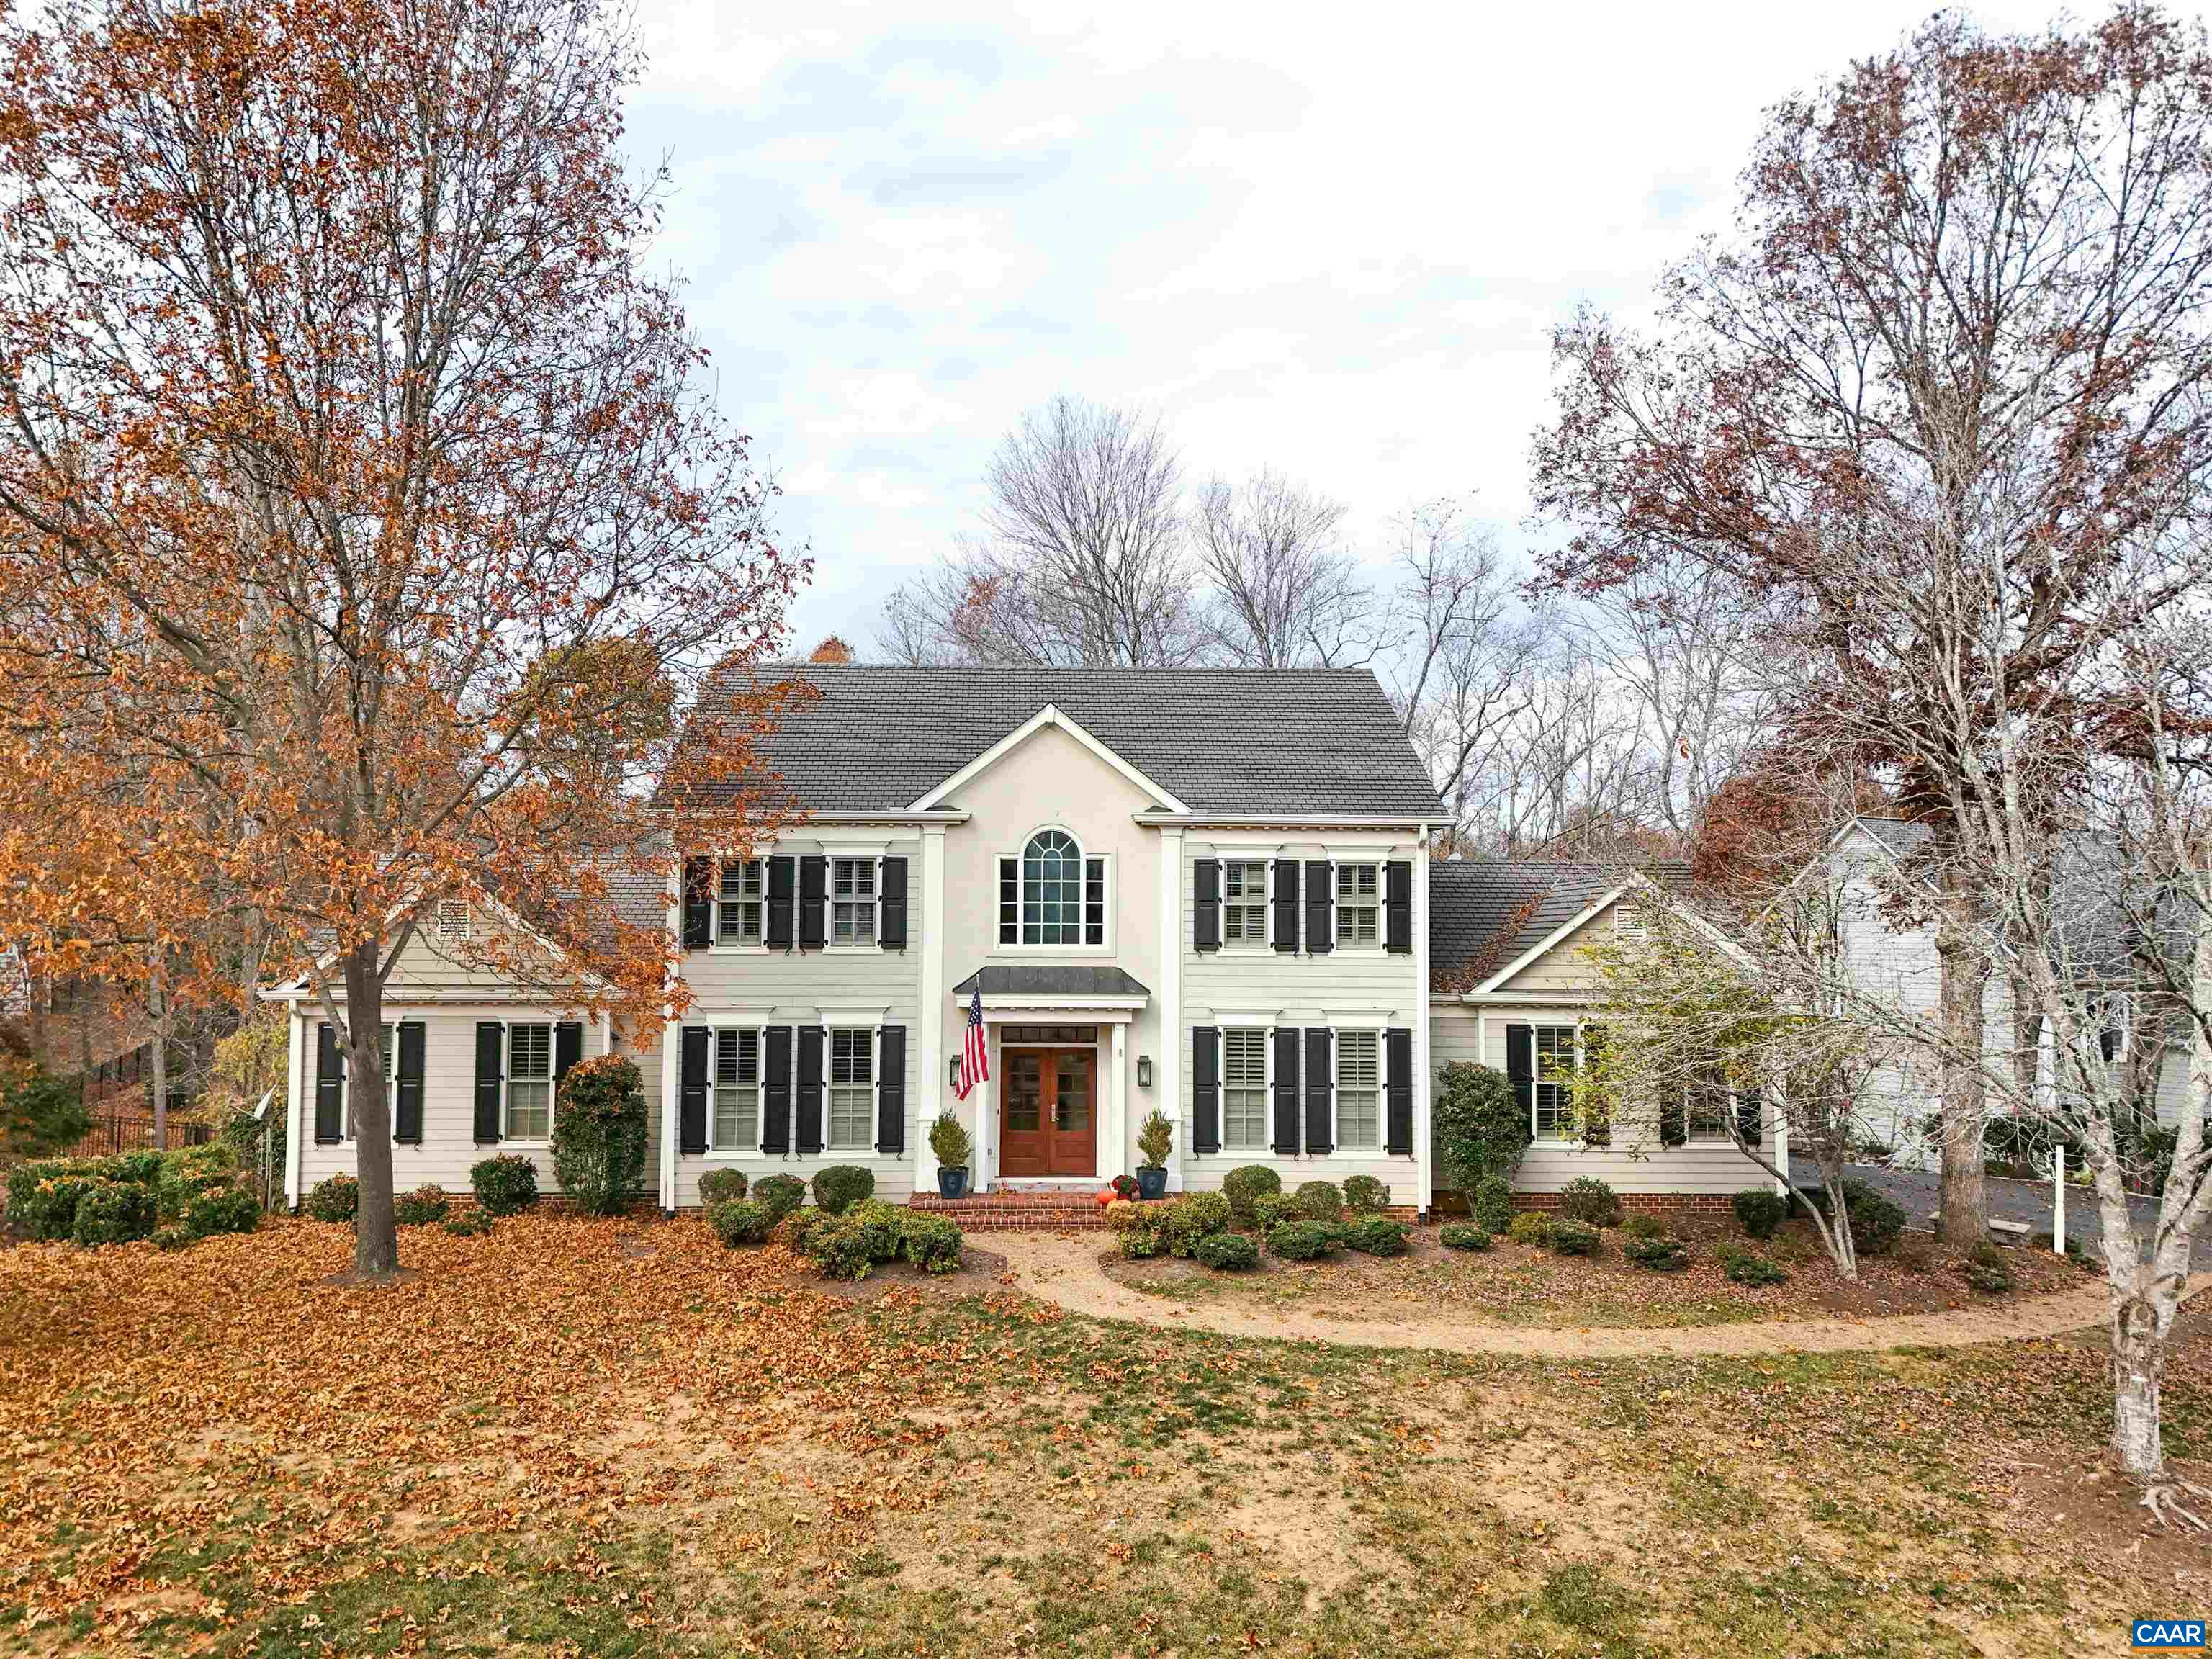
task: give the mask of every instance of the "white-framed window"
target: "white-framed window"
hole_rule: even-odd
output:
[[[829,1031],[830,1060],[826,1109],[826,1147],[831,1152],[870,1152],[874,1146],[874,1030],[871,1028],[833,1028]]]
[[[1688,1144],[1726,1143],[1731,1140],[1730,1118],[1735,1109],[1735,1099],[1717,1064],[1685,1082],[1683,1086],[1685,1139]]]
[[[1223,939],[1227,945],[1265,946],[1269,941],[1269,866],[1263,860],[1226,860],[1222,866],[1223,896]]]
[[[764,891],[764,864],[761,860],[727,860],[720,867],[715,901],[716,911],[714,937],[717,943],[758,945],[763,941]]]
[[[508,1049],[503,1139],[511,1141],[543,1141],[550,1137],[553,1103],[553,1027],[549,1024],[512,1024],[507,1028]]]
[[[1069,831],[1049,826],[1033,834],[1018,854],[1002,854],[999,860],[999,943],[1003,946],[1037,946],[1064,949],[1105,946],[1109,911],[1109,860],[1103,856],[1087,855]]]
[[[1577,1139],[1568,1080],[1577,1067],[1577,1031],[1573,1026],[1534,1026],[1532,1044],[1534,1076],[1531,1089],[1532,1135],[1537,1141],[1569,1142]]]
[[[877,864],[872,857],[833,858],[830,871],[830,943],[839,945],[874,945],[877,935]]]
[[[1222,1137],[1224,1148],[1261,1150],[1269,1146],[1269,1031],[1261,1027],[1230,1027],[1222,1030]]]
[[[471,906],[466,900],[441,900],[437,903],[435,918],[437,939],[442,943],[462,943],[470,940],[471,922]]]
[[[1373,862],[1339,862],[1335,867],[1335,939],[1340,947],[1376,946],[1380,944],[1380,866]]]
[[[1379,1152],[1382,1145],[1382,1087],[1381,1032],[1370,1027],[1338,1030],[1334,1036],[1335,1069],[1336,1146],[1341,1152]]]
[[[380,1025],[379,1049],[387,1108],[396,1131],[397,1125],[396,1103],[392,1087],[394,1073],[396,1027],[388,1023]],[[355,1139],[356,1134],[350,1087],[351,1066],[346,1051],[341,1048],[341,1133],[345,1141]]]
[[[713,1062],[709,1151],[726,1152],[750,1152],[757,1149],[760,1141],[763,1033],[757,1028],[724,1028],[713,1031]]]

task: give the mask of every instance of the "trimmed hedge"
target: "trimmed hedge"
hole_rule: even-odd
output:
[[[351,1176],[333,1175],[315,1184],[303,1205],[310,1218],[325,1223],[350,1223],[356,1218],[358,1206],[358,1183]]]
[[[72,1218],[71,1237],[79,1246],[91,1247],[130,1242],[151,1237],[156,1220],[155,1194],[149,1186],[135,1182],[100,1181],[80,1197]]]
[[[750,1180],[744,1170],[725,1167],[708,1170],[698,1178],[697,1188],[702,1206],[709,1209],[722,1203],[745,1200],[748,1194]]]
[[[805,1243],[805,1255],[827,1279],[857,1281],[867,1277],[878,1256],[874,1253],[868,1231],[863,1224],[833,1217],[811,1228]]]
[[[1151,1259],[1164,1254],[1167,1247],[1168,1217],[1174,1206],[1167,1203],[1117,1205],[1109,1211],[1109,1220],[1116,1234],[1120,1251],[1125,1259]]]
[[[1389,1206],[1391,1188],[1375,1176],[1357,1174],[1347,1178],[1343,1184],[1343,1195],[1346,1205],[1355,1215],[1382,1211]]]
[[[1231,1170],[1223,1180],[1221,1189],[1229,1202],[1237,1224],[1248,1226],[1255,1224],[1255,1200],[1263,1195],[1279,1194],[1281,1191],[1281,1178],[1274,1169],[1262,1165],[1245,1165]]]
[[[898,1255],[902,1219],[907,1212],[884,1200],[870,1199],[857,1203],[837,1219],[841,1224],[860,1228],[873,1261],[879,1262],[891,1261]]]
[[[260,1204],[252,1193],[244,1188],[232,1187],[202,1193],[191,1200],[183,1217],[183,1231],[191,1239],[222,1233],[250,1234],[257,1230],[261,1216]]]
[[[446,1219],[451,1210],[451,1200],[441,1188],[434,1183],[427,1183],[394,1200],[395,1222],[404,1225],[432,1225]]]
[[[812,1176],[812,1191],[816,1206],[830,1217],[841,1216],[853,1206],[872,1196],[875,1185],[874,1174],[866,1167],[848,1164],[825,1166]]]
[[[1292,1200],[1296,1212],[1304,1218],[1319,1221],[1334,1222],[1341,1217],[1344,1208],[1343,1193],[1334,1183],[1324,1180],[1304,1182],[1297,1189]]]
[[[768,1208],[775,1220],[780,1222],[802,1207],[806,1195],[806,1183],[796,1176],[778,1174],[762,1178],[751,1188],[751,1197]]]
[[[706,1212],[708,1222],[726,1247],[754,1246],[764,1243],[775,1225],[775,1218],[765,1205],[754,1200],[741,1198],[726,1200],[709,1206]]]
[[[532,1160],[517,1154],[501,1154],[478,1162],[471,1170],[471,1185],[479,1208],[495,1218],[513,1215],[534,1205],[538,1199],[537,1170]]]
[[[1338,1243],[1336,1231],[1324,1224],[1293,1219],[1279,1222],[1265,1234],[1268,1250],[1285,1261],[1308,1261],[1321,1257]]]
[[[1166,1212],[1166,1241],[1170,1254],[1180,1258],[1190,1258],[1200,1239],[1227,1232],[1232,1218],[1228,1200],[1217,1191],[1187,1194],[1171,1204],[1135,1206],[1141,1210],[1157,1207]]]
[[[947,1217],[909,1211],[903,1215],[900,1229],[900,1248],[906,1259],[927,1273],[947,1273],[957,1270],[961,1264],[963,1239],[960,1228]]]
[[[1439,1243],[1447,1249],[1475,1252],[1486,1251],[1492,1244],[1493,1236],[1482,1227],[1471,1224],[1449,1224],[1439,1229]]]
[[[1748,1237],[1762,1240],[1771,1237],[1786,1219],[1790,1207],[1788,1198],[1761,1187],[1736,1192],[1730,1202],[1736,1222]]]
[[[1404,1224],[1392,1218],[1379,1215],[1367,1215],[1358,1218],[1341,1229],[1342,1242],[1349,1248],[1373,1256],[1392,1256],[1405,1253],[1407,1247],[1407,1231]]]
[[[1212,1270],[1226,1272],[1249,1270],[1257,1267],[1261,1255],[1258,1242],[1248,1235],[1224,1232],[1208,1236],[1199,1240],[1194,1248],[1194,1258]]]

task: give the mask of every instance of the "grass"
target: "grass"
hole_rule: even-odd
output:
[[[406,1235],[414,1279],[386,1290],[321,1285],[344,1261],[342,1231],[295,1223],[166,1258],[142,1249],[0,1251],[0,1443],[10,1449],[0,1540],[0,1651],[311,1656],[399,1653],[1194,1655],[1226,1647],[1352,1655],[1950,1654],[2107,1650],[2172,1561],[2085,1565],[2112,1552],[2085,1504],[2063,1522],[2019,1504],[2020,1462],[2091,1463],[2103,1430],[2100,1356],[2060,1342],[1949,1352],[1573,1364],[1259,1342],[1076,1319],[1010,1294],[952,1299],[904,1289],[864,1305],[812,1295],[780,1251],[724,1253],[695,1221],[656,1226],[525,1218],[479,1241]],[[2207,1432],[2203,1356],[2193,1346],[2170,1369],[2166,1396],[2175,1449],[2193,1454]]]

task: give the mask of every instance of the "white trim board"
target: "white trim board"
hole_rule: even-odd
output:
[[[909,805],[908,811],[918,812],[938,807],[953,790],[982,772],[1042,730],[1050,726],[1066,732],[1133,785],[1162,803],[1172,814],[1186,817],[1191,810],[1174,794],[1158,785],[1051,703],[1047,703],[1038,713]]]

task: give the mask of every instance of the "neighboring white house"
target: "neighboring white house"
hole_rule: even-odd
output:
[[[1443,1058],[1481,1058],[1504,1068],[1527,1029],[1532,1053],[1574,1028],[1583,998],[1577,930],[1610,924],[1612,896],[1560,885],[1572,866],[1520,865],[1540,902],[1526,916],[1491,904],[1471,866],[1431,862],[1425,849],[1445,811],[1374,676],[1363,672],[976,669],[810,665],[799,671],[821,691],[760,746],[801,815],[773,845],[669,871],[665,892],[624,896],[626,917],[663,921],[678,942],[690,1008],[677,1020],[641,1031],[576,1020],[441,951],[432,915],[386,993],[401,1190],[427,1180],[464,1190],[470,1165],[496,1149],[543,1157],[566,1065],[610,1048],[634,1056],[659,1109],[649,1179],[661,1206],[696,1205],[700,1176],[716,1166],[808,1176],[828,1164],[863,1164],[893,1200],[937,1188],[927,1127],[949,1109],[971,1131],[973,1186],[996,1192],[1088,1187],[1134,1168],[1139,1126],[1157,1108],[1175,1123],[1170,1188],[1211,1189],[1240,1164],[1273,1164],[1287,1183],[1373,1174],[1407,1210],[1432,1203],[1429,1080]],[[353,1165],[341,1060],[301,988],[284,987],[292,1018],[289,1194]],[[1699,1141],[1638,1164],[1547,1144],[1523,1167],[1540,1190],[1585,1167],[1636,1193],[1724,1194],[1759,1179],[1753,1165]],[[1432,1003],[1433,971],[1501,949],[1497,983]],[[961,1101],[953,1087],[970,1011],[980,1012],[990,1079]],[[513,925],[481,903],[453,911],[453,927]]]

